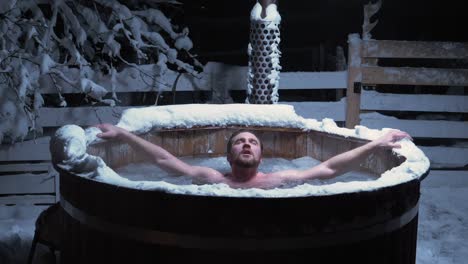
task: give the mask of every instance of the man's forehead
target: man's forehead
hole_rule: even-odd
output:
[[[256,135],[250,132],[242,132],[240,133],[233,138],[233,140],[234,140],[242,138],[256,138],[254,139],[259,140]]]

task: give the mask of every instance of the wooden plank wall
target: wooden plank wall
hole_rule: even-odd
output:
[[[468,111],[468,98],[467,94],[468,80],[468,43],[435,42],[380,40],[359,40],[350,43],[349,65],[357,65],[356,74],[361,78],[348,82],[348,89],[360,98],[349,102],[346,126],[353,127],[358,124],[374,128],[390,127],[408,131],[420,143],[420,147],[430,159],[434,185],[441,184],[445,181],[434,178],[445,177],[452,178],[465,175],[466,186],[468,182],[467,172],[468,164],[468,123],[466,118]],[[377,64],[364,63],[369,60],[375,60]],[[449,90],[456,90],[457,94],[450,94]],[[393,61],[398,61],[399,66],[392,65]],[[441,144],[434,146],[433,142]],[[426,179],[432,180],[430,176]]]
[[[28,205],[33,204],[46,205],[54,203],[58,200],[56,194],[59,187],[58,180],[50,162],[49,143],[51,137],[40,137],[35,140],[31,140],[12,144],[4,144],[0,146],[0,205]]]

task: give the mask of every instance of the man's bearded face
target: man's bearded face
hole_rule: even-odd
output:
[[[231,165],[235,165],[242,168],[253,168],[258,167],[261,161],[261,147],[259,139],[251,133],[247,132],[243,132],[235,136],[232,140],[232,144],[231,151],[229,155],[228,159]]]

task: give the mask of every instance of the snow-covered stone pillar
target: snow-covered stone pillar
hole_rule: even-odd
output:
[[[250,42],[248,48],[249,59],[248,76],[248,82],[246,103],[261,104],[274,104],[278,102],[279,73],[281,69],[279,62],[281,52],[279,51],[280,35],[279,27],[281,18],[277,10],[276,0],[261,0],[256,3],[251,12]]]

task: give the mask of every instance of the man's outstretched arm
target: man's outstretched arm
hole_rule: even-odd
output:
[[[333,157],[312,168],[302,171],[293,170],[280,172],[278,176],[286,180],[300,180],[317,178],[326,179],[335,177],[357,168],[368,156],[378,149],[400,148],[401,146],[396,141],[405,138],[411,138],[408,133],[398,130],[391,130],[381,137],[370,142],[364,145],[340,154]]]
[[[192,166],[179,159],[163,148],[157,145],[147,141],[140,137],[126,130],[110,124],[100,124],[95,126],[102,130],[102,133],[96,135],[102,139],[111,140],[119,140],[128,144],[136,151],[140,152],[148,157],[149,160],[153,162],[162,169],[170,173],[174,173],[182,175],[187,175],[201,178],[207,181],[216,181],[220,173],[212,169],[198,166]]]

